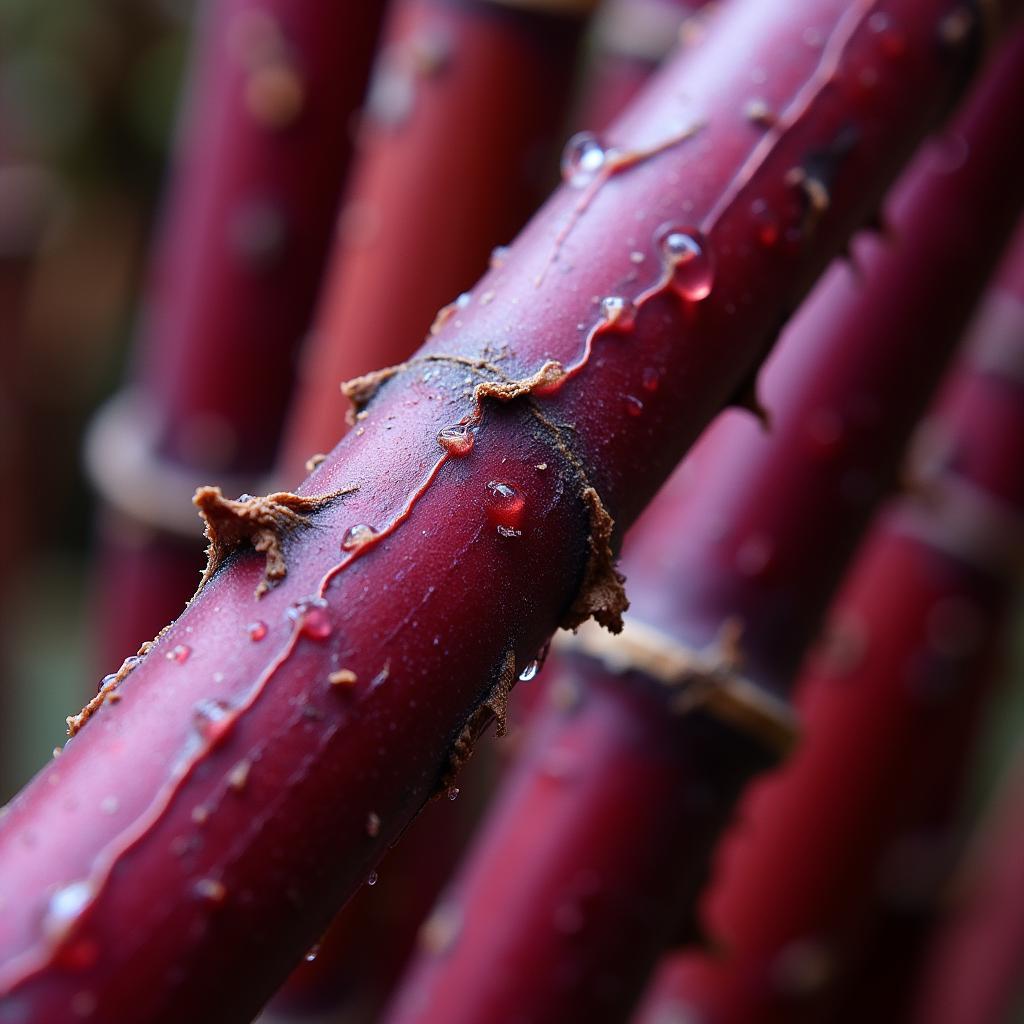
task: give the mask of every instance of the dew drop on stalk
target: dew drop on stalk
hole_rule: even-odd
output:
[[[341,544],[343,551],[352,551],[360,548],[374,539],[376,532],[373,528],[366,524],[356,524],[349,528],[344,535]]]
[[[367,878],[367,883],[369,886],[373,886],[377,884],[379,877],[377,871],[372,871]]]
[[[671,273],[670,284],[673,290],[686,301],[695,302],[703,300],[711,293],[714,281],[714,268],[706,239],[697,229],[670,227],[661,231],[659,245],[665,267]]]
[[[211,878],[201,878],[194,883],[193,890],[196,896],[205,901],[212,904],[220,904],[224,902],[227,896],[226,886],[219,880]]]
[[[447,792],[447,794],[449,801],[455,801],[458,797],[460,793],[460,789],[457,787],[450,787]]]
[[[60,940],[68,933],[77,921],[94,895],[93,885],[85,880],[79,880],[68,884],[54,891],[49,901],[43,923],[43,930],[46,936],[53,940]]]
[[[521,682],[529,682],[537,676],[540,667],[537,660],[532,660],[523,668],[518,677]]]
[[[252,641],[256,642],[260,641],[266,637],[268,630],[266,623],[259,621],[255,621],[248,624],[247,631],[249,636]]]
[[[98,685],[97,690],[98,693],[113,685],[118,673],[110,673],[104,676],[103,676]]]
[[[636,311],[635,305],[630,300],[620,296],[607,296],[601,300],[601,312],[607,326],[628,329],[634,326]]]
[[[499,269],[504,266],[510,251],[508,246],[500,245],[493,248],[490,256],[489,265],[491,269]]]
[[[166,658],[179,664],[182,664],[187,661],[191,653],[191,649],[188,645],[182,644],[178,644],[166,653]]]
[[[298,624],[300,634],[314,640],[326,640],[332,632],[332,625],[327,610],[327,601],[321,597],[310,597],[292,604],[287,610],[287,616]]]
[[[309,949],[305,955],[305,962],[314,962],[318,957],[320,950],[320,944],[318,943]]]
[[[632,395],[625,395],[624,400],[625,408],[628,415],[635,418],[640,416],[643,412],[644,407],[642,401],[638,398]]]
[[[229,706],[220,700],[205,699],[196,703],[193,710],[193,721],[195,729],[201,738],[212,745],[221,741],[229,732],[233,722]]]
[[[457,425],[441,429],[437,437],[440,446],[447,454],[455,458],[462,458],[467,456],[472,452],[475,441],[475,434],[467,425]]]
[[[487,495],[486,509],[488,518],[502,537],[517,537],[521,535],[526,502],[524,497],[509,484],[492,480],[486,485]]]
[[[582,188],[589,184],[596,176],[603,166],[607,158],[607,152],[593,133],[584,131],[573,135],[566,144],[561,159],[561,172],[563,181],[573,187]]]

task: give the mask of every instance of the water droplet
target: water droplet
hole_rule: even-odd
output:
[[[521,535],[526,501],[510,484],[491,480],[486,484],[488,496],[486,511],[488,518],[495,526],[499,534],[505,537],[517,537]]]
[[[450,801],[455,801],[458,797],[460,793],[460,789],[457,787],[450,787],[447,791],[447,796]]]
[[[288,617],[299,624],[299,633],[314,640],[323,640],[328,638],[332,631],[332,626],[327,610],[327,601],[321,597],[310,597],[292,604],[287,610]]]
[[[652,393],[656,392],[660,385],[660,375],[656,369],[650,367],[643,369],[641,382],[644,389]]]
[[[376,885],[379,879],[378,873],[372,870],[367,879],[367,883],[370,887]]]
[[[532,660],[523,668],[518,677],[521,682],[529,682],[537,676],[540,666],[537,660]]]
[[[219,700],[205,699],[196,703],[193,710],[193,723],[200,736],[212,746],[221,742],[231,729],[234,721],[229,705]]]
[[[492,249],[490,256],[489,265],[491,269],[499,269],[504,266],[510,251],[508,246],[499,245]]]
[[[320,952],[321,947],[319,943],[317,943],[309,949],[305,955],[305,961],[310,963],[316,960]]]
[[[376,531],[368,525],[360,523],[352,526],[345,533],[341,543],[341,546],[344,551],[352,551],[362,547],[373,540],[376,536]]]
[[[627,414],[633,417],[639,417],[642,413],[644,408],[643,403],[640,399],[632,395],[627,395],[623,397]]]
[[[198,897],[211,903],[218,904],[223,903],[227,894],[227,890],[224,884],[217,879],[203,878],[196,881],[192,889]]]
[[[266,623],[259,621],[255,621],[248,624],[247,631],[249,636],[252,641],[256,642],[260,641],[266,637],[268,630]]]
[[[369,812],[366,825],[367,835],[373,839],[379,835],[381,827],[381,818],[375,812]]]
[[[632,327],[635,322],[636,308],[632,301],[620,296],[607,296],[601,300],[601,312],[607,326],[628,329]]]
[[[662,231],[659,245],[667,269],[671,271],[671,285],[678,295],[687,301],[696,302],[705,299],[711,292],[714,281],[714,269],[704,236],[697,229],[671,227]]]
[[[188,645],[182,644],[178,644],[166,653],[166,658],[179,664],[186,662],[191,654],[191,649]]]
[[[582,188],[591,182],[603,166],[607,158],[607,152],[594,134],[590,132],[579,132],[571,137],[564,148],[561,160],[561,170],[563,181],[573,187]]]
[[[117,677],[117,673],[110,673],[101,678],[97,688],[97,693],[98,693],[113,686]]]
[[[475,439],[474,433],[467,425],[457,425],[442,429],[438,434],[437,439],[441,448],[454,458],[460,458],[468,456],[473,450]]]
[[[84,879],[68,884],[56,890],[49,900],[43,923],[44,934],[51,940],[58,941],[68,934],[79,918],[94,895],[93,885]]]

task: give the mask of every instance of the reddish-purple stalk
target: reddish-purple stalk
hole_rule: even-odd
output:
[[[872,509],[895,481],[904,443],[956,342],[1024,196],[1024,151],[1007,167],[1002,124],[1024,95],[1024,36],[1000,60],[944,141],[926,148],[886,209],[890,240],[865,240],[854,248],[857,270],[838,266],[797,315],[764,373],[763,397],[772,426],[765,435],[750,416],[730,412],[710,430],[630,538],[625,563],[633,603],[622,640],[581,644],[584,652],[627,674],[615,679],[588,658],[561,665],[575,695],[568,699],[559,687],[439,912],[447,940],[438,944],[428,924],[425,947],[387,1017],[389,1024],[466,1024],[622,1020],[672,931],[693,933],[694,903],[715,842],[744,783],[771,762],[771,718],[750,718],[757,702],[729,701],[730,680],[738,672],[760,692],[786,688]],[[951,139],[971,154],[954,170],[946,163]]]
[[[555,138],[563,127],[578,46],[586,23],[586,3],[569,14],[560,3],[513,11],[489,1],[404,0],[392,6],[353,173],[354,185],[347,200],[317,324],[306,350],[283,453],[281,475],[295,477],[307,455],[333,445],[346,428],[338,381],[410,357],[441,305],[466,288],[486,265],[495,243],[507,240],[539,204],[551,183],[541,169],[555,167]],[[389,884],[358,893],[322,938],[315,960],[301,963],[272,1005],[275,1010],[310,1013],[342,1005],[374,1017],[406,960],[419,927],[465,843],[483,795],[474,800],[465,794],[456,805],[440,800],[413,827],[382,868]],[[396,252],[415,273],[404,275],[402,301],[394,301]]]
[[[613,546],[711,416],[730,400],[766,350],[781,319],[878,202],[886,184],[976,60],[980,25],[942,0],[803,0],[782,7],[746,0],[724,10],[700,47],[669,66],[611,130],[598,167],[593,154],[535,218],[476,292],[408,364],[352,387],[362,419],[296,494],[229,502],[211,488],[196,495],[214,538],[209,576],[186,610],[139,662],[130,662],[89,711],[93,720],[8,808],[0,833],[0,872],[7,901],[0,923],[0,998],[40,1022],[115,1015],[119,1021],[244,1020],[260,1005],[433,792],[446,785],[492,711],[501,717],[506,689],[556,628],[594,616],[615,629],[625,602],[611,562]],[[767,243],[761,230],[765,207],[779,220],[779,235]],[[753,96],[776,115],[772,126],[748,114]]]
[[[438,314],[438,309],[469,287],[491,260],[500,263],[503,243],[519,230],[551,188],[559,134],[563,128],[579,44],[593,0],[570,5],[551,0],[518,8],[490,0],[400,0],[393,9],[360,136],[359,160],[340,221],[338,241],[324,288],[315,330],[306,348],[282,448],[281,476],[297,481],[310,454],[329,451],[346,430],[346,403],[339,398],[338,383],[409,357],[424,336],[458,308],[457,301]]]
[[[349,4],[304,0],[210,0],[202,9],[175,156],[147,292],[135,385],[107,407],[93,432],[89,448],[91,473],[106,501],[98,555],[99,645],[102,663],[111,663],[152,636],[177,614],[196,584],[203,554],[186,509],[190,494],[211,472],[231,477],[238,490],[261,490],[272,465],[291,388],[297,349],[309,326],[351,144],[351,123],[362,99],[383,8],[382,0]]]
[[[980,713],[991,687],[1017,587],[1024,498],[1024,385],[1019,370],[1024,349],[1024,277],[1011,297],[1002,286],[992,289],[972,330],[969,345],[929,421],[914,469],[916,488],[883,514],[833,612],[830,640],[803,676],[799,704],[807,736],[789,766],[753,791],[740,809],[740,823],[723,848],[705,907],[706,926],[718,954],[682,953],[666,962],[637,1020],[654,1023],[669,1013],[689,1013],[718,1022],[906,1020],[906,995],[926,926],[933,919],[955,844],[958,804]],[[1024,269],[1024,236],[1019,232],[1010,263]],[[950,1020],[993,1021],[972,1001],[977,1015]]]
[[[1024,816],[1020,813],[1024,796],[1024,763],[1019,755],[962,873],[953,907],[929,947],[914,1009],[908,1018],[915,1024],[998,1024],[1007,1021],[1022,997],[1021,961],[1024,956]]]

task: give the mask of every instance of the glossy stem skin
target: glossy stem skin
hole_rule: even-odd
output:
[[[550,173],[567,110],[580,39],[586,26],[585,7],[568,14],[544,6],[507,7],[492,0],[402,0],[394,5],[361,130],[354,182],[345,202],[315,328],[303,353],[299,380],[282,447],[281,474],[290,484],[303,478],[305,461],[314,453],[329,451],[347,429],[347,405],[338,392],[340,382],[407,358],[428,332],[439,308],[470,287],[487,266],[492,249],[510,240],[546,196],[553,182]]]
[[[584,9],[571,14],[543,9],[510,10],[487,0],[404,0],[392,6],[358,147],[352,187],[343,210],[316,327],[305,348],[278,472],[296,480],[308,455],[331,448],[348,427],[339,382],[408,357],[428,330],[437,310],[474,282],[497,244],[508,241],[545,197],[570,96],[580,39],[587,23]],[[316,960],[301,963],[272,1004],[275,1010],[303,1015],[358,1002],[362,1013],[374,1017],[412,948],[417,931],[463,847],[476,816],[473,799],[465,792],[454,806],[443,800],[430,807],[386,860],[381,889],[366,889],[347,905],[321,941]],[[416,269],[402,276],[402,301],[394,301],[395,282],[403,267]]]
[[[280,532],[288,575],[257,599],[269,559],[243,547],[231,552],[182,614],[69,746],[12,802],[0,828],[0,873],[7,902],[0,923],[0,1000],[39,1023],[67,1020],[71,1006],[122,1021],[246,1021],[298,960],[411,819],[465,757],[485,699],[500,711],[502,692],[557,627],[593,614],[614,627],[623,602],[603,553],[612,517],[615,537],[633,521],[688,445],[756,363],[778,323],[870,209],[975,54],[967,37],[936,46],[948,10],[941,0],[895,0],[885,6],[902,48],[867,24],[875,4],[806,0],[780,8],[747,1],[724,10],[701,49],[670,65],[608,133],[623,152],[665,145],[648,160],[615,159],[593,189],[561,188],[518,238],[505,264],[483,278],[475,299],[420,350],[421,361],[383,383],[360,422],[300,488],[309,521],[286,515],[281,500],[244,506]],[[682,212],[703,229],[714,268],[712,288],[701,301],[682,299],[661,267],[654,235]],[[849,137],[852,122],[859,136],[831,177],[828,208],[810,225],[807,194],[790,172],[811,154]],[[774,131],[749,123],[742,115],[752,68],[768,76],[761,89],[783,118]],[[612,332],[593,298],[623,290],[640,301],[633,330]],[[754,198],[764,198],[790,231],[787,246],[757,247]],[[200,498],[222,527],[243,530],[242,514],[207,492]],[[438,434],[464,420],[475,441],[469,453],[439,446]],[[692,114],[705,127],[677,145],[680,95],[696,97]],[[662,375],[639,415],[633,401],[648,368]],[[706,262],[686,260],[688,294]],[[371,812],[382,822],[375,837],[366,828]]]
[[[970,336],[972,343],[947,386],[927,433],[926,459],[919,463],[922,493],[901,499],[880,518],[832,614],[832,638],[802,677],[799,701],[807,738],[787,767],[749,793],[739,812],[740,823],[724,844],[705,903],[705,926],[723,955],[679,954],[665,963],[636,1020],[648,1024],[671,1012],[688,1012],[714,1022],[907,1019],[906,992],[927,923],[933,919],[955,845],[957,801],[1019,580],[1024,498],[1024,378],[1020,374],[1024,320],[1024,288],[1014,297],[1001,287],[991,291]],[[996,1024],[973,999],[970,1013],[947,1019]],[[1010,257],[1024,268],[1024,232]]]
[[[945,144],[927,145],[886,206],[889,242],[865,239],[855,247],[858,271],[839,265],[817,288],[791,323],[765,370],[762,394],[773,426],[766,434],[750,414],[729,411],[709,430],[628,539],[625,562],[633,604],[627,619],[654,626],[690,650],[710,649],[728,628],[738,629],[744,675],[758,685],[780,689],[815,634],[825,604],[875,506],[894,483],[906,438],[923,409],[993,264],[1024,193],[1017,183],[1024,168],[1005,168],[1006,207],[992,208],[992,193],[978,188],[1005,161],[1002,121],[1024,90],[1024,37],[970,99],[953,127],[976,163],[952,173],[939,169]],[[716,723],[721,734],[709,748],[705,718],[673,715],[667,691],[657,708],[637,701],[627,680],[606,676],[594,662],[574,657],[564,667],[591,702],[615,707],[616,729],[652,736],[649,761],[605,731],[582,732],[574,714],[555,705],[534,726],[544,738],[531,740],[439,911],[462,923],[451,943],[421,951],[391,1008],[387,1024],[472,1024],[623,1020],[674,928],[692,937],[696,898],[714,847],[744,784],[773,761],[768,750],[750,737]],[[589,875],[588,903],[578,906],[573,928],[559,928],[558,909],[582,872]],[[561,781],[550,767],[562,742],[571,747],[573,766]],[[948,255],[990,253],[968,279]],[[661,731],[671,733],[671,759],[652,738]],[[707,609],[718,617],[709,631]]]
[[[1021,951],[1024,946],[1024,909],[1021,898],[1024,887],[1024,818],[1021,814],[1022,798],[1022,778],[1020,757],[968,863],[948,919],[942,923],[929,946],[911,1020],[918,1024],[993,1024],[1010,1019],[1021,993]]]
[[[122,423],[124,431],[146,430],[149,460],[193,471],[193,488],[213,473],[245,476],[255,491],[271,469],[293,383],[297,351],[309,327],[351,149],[352,122],[362,100],[384,5],[383,0],[347,4],[305,0],[208,0],[201,6],[175,153],[145,299],[135,377],[140,422]],[[194,589],[203,559],[197,536],[184,538],[163,522],[136,522],[126,544],[117,516],[102,521],[98,556],[99,646],[103,665],[114,661],[153,636],[176,615]],[[105,497],[119,507],[116,487],[100,485]],[[152,482],[137,478],[116,486],[147,488]],[[192,492],[187,489],[166,498],[184,504]],[[152,567],[141,578],[137,567],[146,562]]]

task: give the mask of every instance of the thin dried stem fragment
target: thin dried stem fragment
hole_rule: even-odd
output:
[[[237,500],[225,498],[219,487],[205,486],[198,489],[193,499],[205,524],[205,534],[209,543],[207,550],[208,562],[198,588],[197,594],[232,552],[247,544],[266,556],[264,575],[255,590],[255,597],[260,597],[288,574],[283,548],[285,536],[299,528],[310,525],[309,515],[320,510],[333,501],[357,490],[357,485],[349,485],[327,495],[302,496],[289,492],[276,492],[266,496],[248,496]]]
[[[612,638],[605,632],[585,623],[574,636],[559,635],[559,647],[578,651],[599,660],[606,670],[615,674],[636,671],[678,692],[670,704],[673,713],[686,714],[701,709],[751,736],[781,757],[788,756],[800,736],[796,717],[787,702],[774,697],[759,686],[742,677],[736,670],[737,656],[731,630],[724,630],[720,641],[708,653],[699,653],[652,627],[631,619],[618,637]]]

